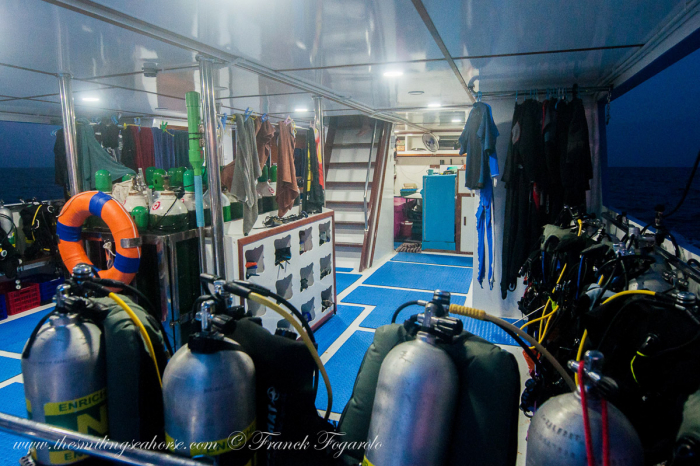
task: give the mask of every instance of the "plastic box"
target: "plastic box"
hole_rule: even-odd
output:
[[[45,304],[51,302],[56,292],[57,287],[66,281],[62,276],[58,277],[54,275],[39,275],[31,277],[30,282],[39,284],[40,290],[40,296],[41,304]]]
[[[15,315],[28,310],[39,306],[41,301],[40,294],[40,288],[38,284],[28,284],[21,289],[6,293],[7,315]]]
[[[4,294],[0,294],[0,320],[4,320],[8,317],[6,303],[6,297]]]

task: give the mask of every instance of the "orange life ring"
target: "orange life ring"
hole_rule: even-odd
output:
[[[58,218],[57,227],[57,232],[59,239],[58,247],[62,260],[70,272],[76,264],[85,263],[92,265],[86,254],[81,241],[81,232],[84,221],[91,215],[99,216],[108,226],[113,236],[116,250],[116,254],[113,266],[109,270],[99,271],[99,277],[117,280],[127,284],[131,282],[139,268],[141,247],[124,247],[123,240],[131,240],[139,238],[138,230],[131,217],[121,204],[110,196],[99,191],[87,191],[73,196],[64,206]]]

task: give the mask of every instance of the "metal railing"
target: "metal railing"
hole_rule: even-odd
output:
[[[375,120],[370,144],[366,178],[365,182],[363,199],[364,205],[364,219],[365,223],[364,228],[365,232],[369,230],[368,219],[368,205],[367,198],[370,175],[371,170],[372,158],[373,149],[375,141],[377,126],[377,120]]]
[[[186,458],[138,448],[128,448],[128,443],[112,441],[37,422],[6,414],[0,412],[0,429],[31,439],[38,449],[42,443],[47,443],[46,447],[60,445],[60,449],[66,449],[113,461],[117,463],[133,465],[191,466],[201,466],[202,463]]]

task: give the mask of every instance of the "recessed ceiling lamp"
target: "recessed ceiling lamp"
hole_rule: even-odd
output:
[[[424,91],[416,90],[412,91],[408,91],[409,95],[420,95],[424,94]]]
[[[308,109],[303,107],[299,107],[301,108],[295,108],[294,111],[295,112],[299,113],[308,112]]]
[[[399,77],[403,75],[403,71],[397,70],[393,70],[391,71],[387,71],[382,74],[384,75],[382,76],[391,78],[395,77]]]
[[[454,123],[460,123],[461,121],[462,120],[458,118],[456,119],[455,119],[450,120]]]
[[[432,103],[428,104],[428,107],[433,108],[437,108],[441,107],[441,104],[439,103]]]
[[[99,98],[95,97],[84,97],[83,96],[82,101],[87,102],[98,102],[99,100]]]

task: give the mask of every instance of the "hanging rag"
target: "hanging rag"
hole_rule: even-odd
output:
[[[237,199],[243,203],[243,232],[246,236],[253,227],[258,217],[258,200],[256,190],[257,179],[262,175],[257,155],[255,135],[255,125],[252,119],[245,121],[243,115],[237,115],[236,120],[238,135],[236,157],[234,162],[235,166],[231,188],[231,192]]]
[[[168,148],[169,157],[172,160],[176,167],[191,167],[189,163],[189,131],[179,130],[174,132],[174,137],[173,146]]]
[[[283,217],[290,210],[299,194],[299,189],[297,185],[294,155],[294,148],[295,142],[291,127],[283,122],[279,123],[279,132],[277,156],[278,171],[277,174],[277,202],[279,207],[278,216]]]
[[[313,129],[309,129],[307,133],[307,143],[309,163],[309,184],[306,199],[306,206],[305,210],[309,213],[321,213],[324,202],[324,191],[320,181],[320,173],[316,140]]]
[[[87,119],[77,119],[76,131],[77,135],[79,176],[81,177],[81,188],[84,190],[95,189],[94,173],[99,170],[106,170],[110,172],[113,180],[118,180],[127,174],[135,174],[133,170],[115,161],[106,151],[95,138],[93,129]]]
[[[155,163],[154,165],[156,168],[163,169],[165,168],[164,163],[163,138],[163,131],[159,128],[152,128],[152,132],[154,145],[154,159]]]
[[[257,151],[260,167],[264,166],[271,154],[271,148],[275,130],[269,120],[267,120],[261,123],[256,135],[256,141]]]
[[[137,141],[134,137],[130,127],[128,127],[122,131],[123,144],[122,151],[121,160],[124,165],[136,171],[139,169],[136,163]]]
[[[148,167],[155,166],[154,148],[154,144],[152,128],[148,127],[142,127],[139,133],[140,139],[140,145],[142,161],[142,165],[138,166],[144,170]]]

